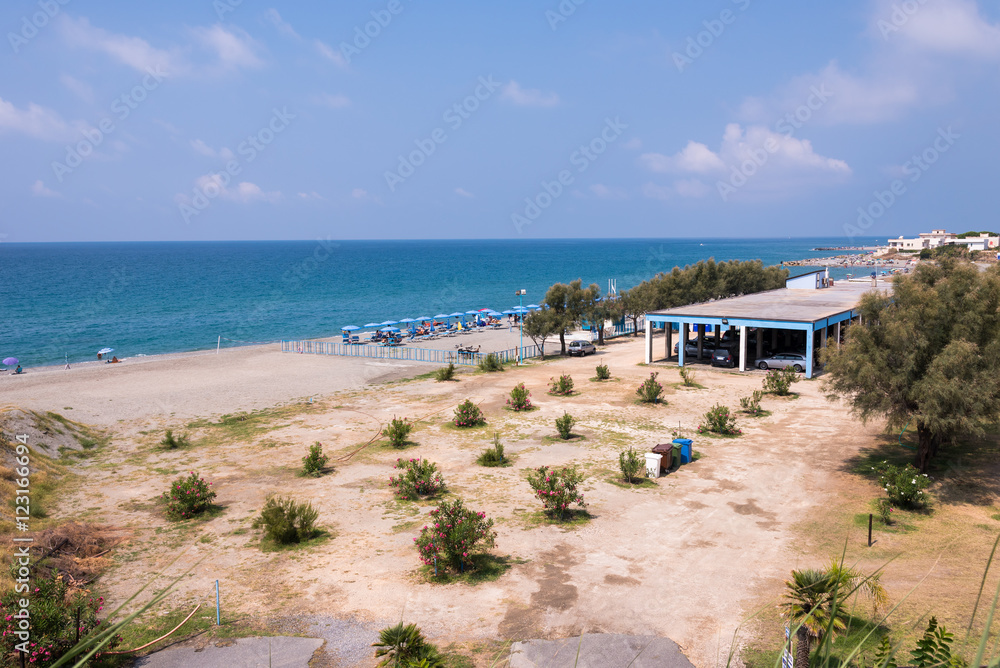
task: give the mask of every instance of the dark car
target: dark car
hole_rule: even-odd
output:
[[[737,352],[724,348],[719,348],[713,352],[711,360],[711,366],[722,366],[730,368],[735,367],[738,362]]]

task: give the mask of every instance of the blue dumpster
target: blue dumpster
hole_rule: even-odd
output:
[[[692,439],[680,438],[672,441],[673,444],[677,444],[681,446],[681,456],[680,460],[683,465],[691,462],[693,456],[692,443]]]

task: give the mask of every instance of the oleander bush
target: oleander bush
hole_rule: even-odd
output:
[[[563,396],[567,396],[572,394],[574,390],[574,383],[570,375],[566,374],[562,374],[558,379],[550,378],[550,394]]]
[[[404,500],[415,500],[420,497],[433,497],[442,491],[445,486],[442,474],[437,469],[436,464],[420,458],[403,459],[399,458],[393,468],[402,472],[397,476],[391,476],[389,482],[397,497]]]
[[[769,370],[766,375],[763,382],[763,387],[764,391],[780,396],[786,396],[790,394],[790,388],[793,383],[799,382],[800,378],[797,372],[791,367],[786,367],[780,370],[774,369]]]
[[[279,545],[286,545],[306,541],[315,536],[317,532],[315,524],[318,517],[318,513],[309,502],[297,502],[291,498],[268,496],[260,515],[254,520],[253,525],[255,529],[262,528],[266,538]]]
[[[924,508],[928,505],[925,490],[931,485],[932,481],[926,474],[921,474],[911,463],[900,467],[884,461],[872,468],[877,474],[879,484],[883,489],[890,504],[900,508],[915,510]]]
[[[661,396],[663,392],[663,385],[657,381],[658,372],[651,372],[650,377],[646,379],[639,387],[636,392],[643,403],[651,403],[653,404],[661,402]]]
[[[169,491],[163,493],[162,497],[167,505],[167,515],[172,519],[178,520],[189,519],[208,510],[217,493],[211,489],[211,484],[191,471],[188,476],[179,478],[172,483]]]
[[[543,466],[528,473],[528,482],[537,496],[542,502],[546,513],[561,520],[566,516],[570,505],[575,504],[581,508],[586,506],[582,493],[577,489],[584,479],[582,474],[573,466],[554,468]]]
[[[529,390],[525,387],[524,383],[520,383],[512,389],[506,403],[508,408],[517,412],[526,410],[530,410],[533,406],[530,399],[531,395]]]
[[[413,428],[413,424],[405,419],[400,419],[394,417],[386,427],[385,432],[393,447],[400,448],[406,444],[406,440]]]
[[[572,436],[572,429],[576,422],[574,418],[567,412],[564,412],[563,416],[556,418],[555,422],[558,433],[563,440],[569,440]]]
[[[303,459],[303,475],[313,477],[320,477],[328,461],[328,456],[323,453],[321,443],[317,441],[309,447],[309,452]]]
[[[493,520],[487,518],[484,512],[477,512],[465,507],[461,498],[451,501],[442,501],[438,507],[430,512],[430,522],[414,540],[422,562],[427,565],[434,565],[459,571],[464,571],[475,567],[476,557],[495,547],[496,533],[493,529]]]
[[[709,432],[724,435],[737,435],[743,433],[736,425],[735,419],[728,407],[716,403],[705,415],[705,421],[699,426],[698,433],[704,433]]]
[[[467,399],[455,409],[454,424],[459,427],[471,427],[478,426],[486,422],[479,407],[470,400]]]
[[[742,412],[753,417],[761,416],[764,412],[760,404],[764,392],[756,389],[749,397],[740,397],[740,403]]]

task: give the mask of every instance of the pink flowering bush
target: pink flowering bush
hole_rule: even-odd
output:
[[[636,392],[640,399],[644,403],[658,403],[662,401],[660,398],[664,390],[662,384],[657,381],[658,372],[651,372],[650,376],[638,387]]]
[[[493,529],[493,520],[487,518],[484,512],[476,512],[465,507],[461,499],[450,501],[442,501],[438,507],[430,512],[430,522],[421,531],[420,535],[414,539],[421,561],[427,565],[434,565],[436,560],[438,567],[451,568],[457,571],[469,570],[475,566],[475,558],[494,547],[497,534]]]
[[[177,479],[171,486],[169,492],[164,492],[162,496],[167,504],[167,514],[173,519],[188,519],[207,510],[216,496],[209,483],[195,473],[191,471],[188,476]]]
[[[566,396],[572,395],[574,391],[574,383],[570,375],[566,374],[562,374],[558,379],[550,378],[550,388],[549,393],[553,395]]]
[[[398,476],[391,476],[389,482],[398,498],[404,500],[414,500],[420,497],[433,497],[442,491],[445,486],[442,474],[438,472],[435,463],[419,458],[406,459],[399,458],[396,463],[394,468],[403,472]]]
[[[485,421],[482,412],[477,405],[473,403],[470,399],[467,399],[455,409],[454,425],[460,427],[472,427],[482,425]]]
[[[522,382],[512,389],[506,403],[509,410],[518,411],[530,410],[533,406],[530,399],[531,395]]]
[[[742,434],[742,430],[737,427],[734,417],[728,407],[717,404],[710,409],[705,415],[705,421],[698,427],[698,432],[703,434],[709,432],[724,435],[738,435]]]
[[[77,636],[76,620],[79,613],[79,635],[81,639],[92,633],[105,631],[109,624],[97,616],[103,610],[104,598],[92,597],[85,591],[72,592],[61,574],[53,573],[50,577],[31,579],[31,592],[18,592],[11,586],[0,598],[0,665],[20,665],[14,653],[16,646],[23,642],[17,632],[23,632],[15,615],[20,612],[19,599],[30,598],[30,635],[27,646],[26,666],[50,666],[62,656],[75,644]],[[111,650],[120,644],[121,636],[115,635],[107,647]],[[106,665],[99,657],[91,660],[90,666]]]
[[[581,492],[577,489],[584,478],[574,467],[551,468],[547,466],[542,466],[528,474],[528,482],[537,496],[542,502],[546,513],[554,516],[561,520],[566,514],[571,504],[576,504],[582,508],[586,506]]]

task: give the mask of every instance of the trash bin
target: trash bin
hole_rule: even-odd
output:
[[[646,469],[647,477],[654,478],[658,478],[660,474],[661,460],[661,455],[656,453],[646,453],[645,455]]]
[[[680,438],[674,440],[673,443],[681,445],[681,463],[685,464],[693,462],[693,444],[692,439]]]
[[[671,443],[672,451],[672,469],[676,470],[680,468],[682,461],[682,448],[681,444],[675,443]]]
[[[652,448],[651,452],[661,456],[661,467],[665,470],[670,470],[673,466],[673,448],[672,444],[658,444]]]

